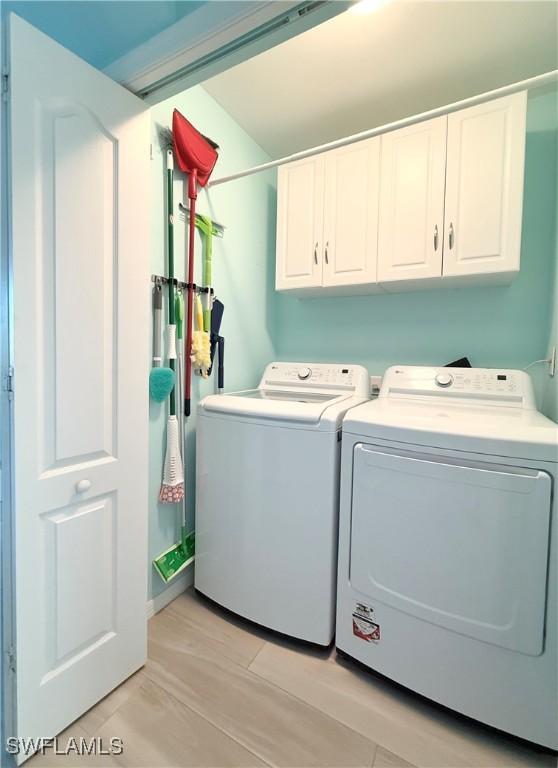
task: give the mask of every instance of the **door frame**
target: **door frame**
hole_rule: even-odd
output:
[[[11,169],[9,150],[9,120],[7,95],[0,97],[0,167],[1,171],[0,194],[0,366],[2,382],[0,408],[0,460],[1,464],[0,513],[0,595],[2,603],[0,614],[0,651],[1,665],[0,674],[2,690],[0,701],[0,765],[14,765],[13,761],[5,750],[6,733],[14,731],[16,679],[12,666],[12,658],[7,651],[15,646],[14,598],[13,593],[14,579],[12,507],[13,469],[13,412],[12,401],[8,387],[10,381],[8,377],[13,361],[13,329],[12,264],[10,214]],[[8,23],[5,14],[0,21],[0,63],[2,75],[2,88],[9,67]]]

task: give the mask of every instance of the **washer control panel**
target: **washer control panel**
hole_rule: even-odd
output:
[[[320,390],[341,390],[369,397],[370,383],[368,372],[363,366],[355,365],[312,363],[293,363],[275,362],[268,365],[259,386],[263,388],[281,387],[298,388]]]
[[[498,404],[531,409],[536,409],[531,379],[527,373],[519,370],[476,368],[439,368],[415,366],[394,366],[386,370],[379,397],[432,398],[439,398],[475,401],[484,401],[492,405]]]

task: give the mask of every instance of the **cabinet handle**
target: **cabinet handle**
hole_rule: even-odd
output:
[[[318,258],[317,253],[318,247],[318,243],[316,242],[314,249],[314,262],[316,266],[318,263]]]
[[[329,242],[326,242],[325,251],[325,260],[326,264],[329,264],[328,252]]]
[[[433,242],[434,246],[434,250],[437,251],[438,247],[438,229],[437,225],[435,225],[434,232],[434,237]]]
[[[448,237],[448,241],[449,249],[453,249],[454,241],[454,229],[453,224],[454,223],[450,222]]]

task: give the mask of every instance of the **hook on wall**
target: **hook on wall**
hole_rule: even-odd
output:
[[[224,225],[214,221],[212,221],[212,235],[219,238],[223,238],[225,229]],[[184,220],[189,221],[190,212],[189,208],[184,205],[180,201],[179,206],[179,213],[184,216]],[[200,215],[196,213],[195,218],[197,227],[201,222]]]
[[[159,290],[160,290],[163,285],[168,285],[170,281],[171,283],[180,290],[187,291],[191,289],[198,294],[206,294],[208,293],[212,296],[214,296],[214,289],[210,287],[205,287],[199,286],[195,283],[191,284],[174,278],[171,280],[165,276],[153,274],[151,280]]]

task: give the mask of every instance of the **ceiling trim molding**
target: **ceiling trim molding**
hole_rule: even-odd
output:
[[[233,2],[220,4],[219,19],[215,19],[215,11],[209,2],[115,61],[104,70],[106,74],[136,93],[155,80],[168,75],[187,64],[207,53],[209,49],[221,45],[229,39],[234,32],[242,33],[252,26],[256,18],[261,23],[276,15],[277,11],[272,14],[272,2],[255,2],[248,4]],[[280,5],[293,6],[296,2],[281,2]]]
[[[252,0],[248,2],[207,3],[108,66],[103,72],[138,95],[145,97],[148,103],[154,104],[202,81],[235,64],[306,30],[346,9],[348,2],[303,3],[298,0],[268,0],[264,2]],[[189,72],[173,80],[175,73],[194,68],[195,64],[211,58],[215,54],[232,46],[234,42],[251,34],[302,6],[307,6],[312,13],[299,11],[300,15],[255,41],[250,41],[239,50],[200,67],[195,73]],[[173,82],[154,89],[154,85],[172,79]]]
[[[149,103],[156,103],[212,76],[222,70],[313,26],[345,9],[348,3],[327,2],[315,4],[316,10],[311,13],[298,11],[301,7],[315,5],[291,0],[269,0],[265,2],[231,3],[208,3],[174,24],[113,63],[104,70],[107,75],[138,95],[144,96]],[[187,69],[192,70],[197,62],[202,62],[221,50],[225,50],[235,42],[294,10],[301,14],[291,23],[283,25],[284,29],[271,29],[265,41],[248,42],[240,53],[238,49],[227,59],[226,54],[218,63],[212,62],[206,66],[202,65],[195,73],[189,72],[172,83],[156,89],[156,93],[151,93],[154,85],[172,79],[175,74]]]

